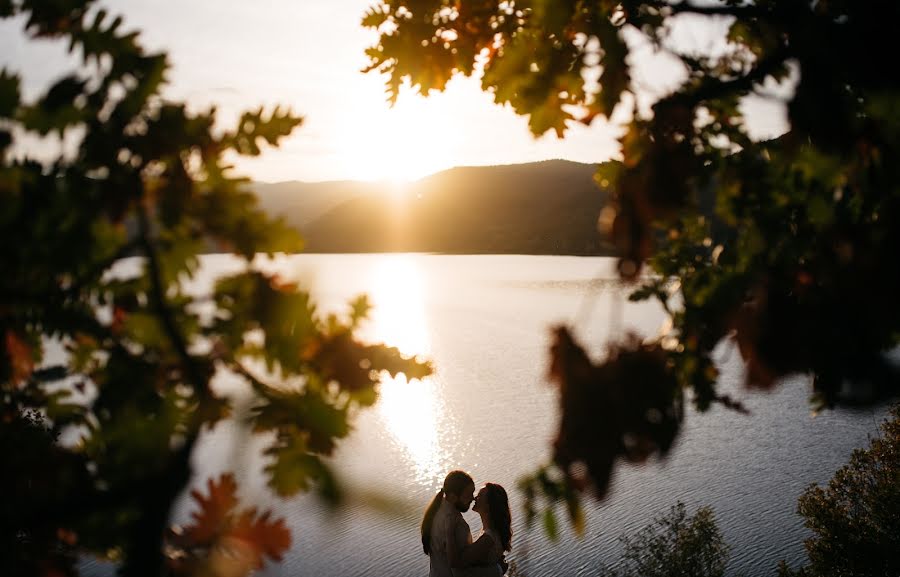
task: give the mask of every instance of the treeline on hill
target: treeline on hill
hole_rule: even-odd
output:
[[[592,178],[598,166],[560,160],[516,165],[454,168],[408,184],[336,182],[332,183],[287,183],[254,185],[262,207],[272,214],[283,216],[303,234],[308,252],[405,252],[611,255],[612,249],[597,232],[597,218],[608,199]]]

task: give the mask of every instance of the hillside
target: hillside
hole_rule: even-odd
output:
[[[311,183],[295,181],[274,183],[253,183],[251,187],[258,197],[261,207],[269,213],[276,216],[283,216],[296,227],[301,230],[312,221],[326,212],[346,201],[364,195],[380,192],[380,185],[375,183],[352,181],[319,182]]]
[[[308,252],[407,252],[555,254],[610,254],[610,248],[602,244],[596,230],[597,217],[607,197],[591,180],[597,166],[566,161],[555,160],[518,165],[454,168],[409,184],[398,190],[385,190],[389,185],[358,183],[287,183],[256,188],[263,207],[275,214],[281,214],[300,229],[306,239]]]

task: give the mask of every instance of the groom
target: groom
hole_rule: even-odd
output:
[[[446,476],[442,488],[432,500],[425,513],[421,528],[421,533],[424,552],[430,557],[430,566],[429,577],[454,577],[448,556],[448,539],[454,539],[457,544],[464,545],[471,544],[472,538],[470,528],[461,513],[468,510],[474,498],[475,487],[471,476],[461,470],[452,471]]]

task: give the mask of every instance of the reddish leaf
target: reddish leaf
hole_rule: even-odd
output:
[[[236,483],[232,474],[222,474],[217,484],[211,477],[207,482],[210,497],[205,497],[197,490],[191,491],[191,495],[197,502],[200,509],[192,514],[194,524],[185,528],[184,533],[186,539],[197,545],[206,546],[211,544],[228,529],[234,510],[238,503]]]
[[[185,528],[175,543],[186,552],[193,561],[187,563],[184,567],[194,567],[193,563],[214,563],[221,551],[227,551],[233,562],[238,556],[256,569],[263,568],[265,558],[280,562],[284,553],[290,548],[291,536],[284,519],[272,519],[269,511],[259,514],[256,508],[238,510],[237,485],[232,474],[222,474],[218,480],[212,479],[207,480],[208,497],[195,490],[190,493],[199,505],[199,510],[192,514],[194,524]]]
[[[14,382],[19,382],[26,379],[32,374],[34,367],[34,362],[30,346],[13,331],[7,330],[5,336],[5,344],[10,363],[11,371],[11,380]]]
[[[263,567],[263,558],[267,557],[274,561],[280,561],[284,553],[290,548],[291,540],[290,530],[286,526],[283,518],[271,520],[271,512],[267,511],[257,517],[257,510],[252,508],[243,512],[235,520],[227,536],[238,539],[251,546],[255,555],[255,563],[258,570]]]
[[[113,309],[113,315],[112,322],[110,326],[112,331],[115,333],[117,333],[121,331],[128,316],[128,312],[124,308],[116,305]]]

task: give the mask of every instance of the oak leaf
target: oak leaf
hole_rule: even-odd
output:
[[[237,485],[232,474],[222,474],[218,480],[210,478],[207,482],[208,496],[204,496],[200,491],[194,490],[190,493],[199,505],[199,510],[192,514],[194,523],[184,529],[180,544],[189,550],[204,549],[209,556],[208,562],[212,563],[218,559],[222,550],[231,551],[231,557],[238,555],[254,568],[262,569],[265,558],[280,562],[284,553],[290,548],[291,536],[283,518],[273,519],[270,511],[259,512],[256,508],[238,509]]]
[[[237,488],[233,475],[223,473],[217,482],[211,478],[207,481],[207,485],[209,496],[205,497],[197,490],[192,490],[191,495],[198,503],[200,509],[192,514],[194,524],[185,528],[184,534],[187,539],[197,545],[209,545],[225,532],[238,503]]]
[[[245,511],[238,516],[229,532],[229,536],[239,539],[250,545],[254,562],[257,569],[261,569],[264,565],[263,558],[267,557],[274,561],[281,561],[283,554],[290,548],[291,542],[290,530],[286,526],[283,518],[273,520],[269,511],[259,514],[254,507]]]

